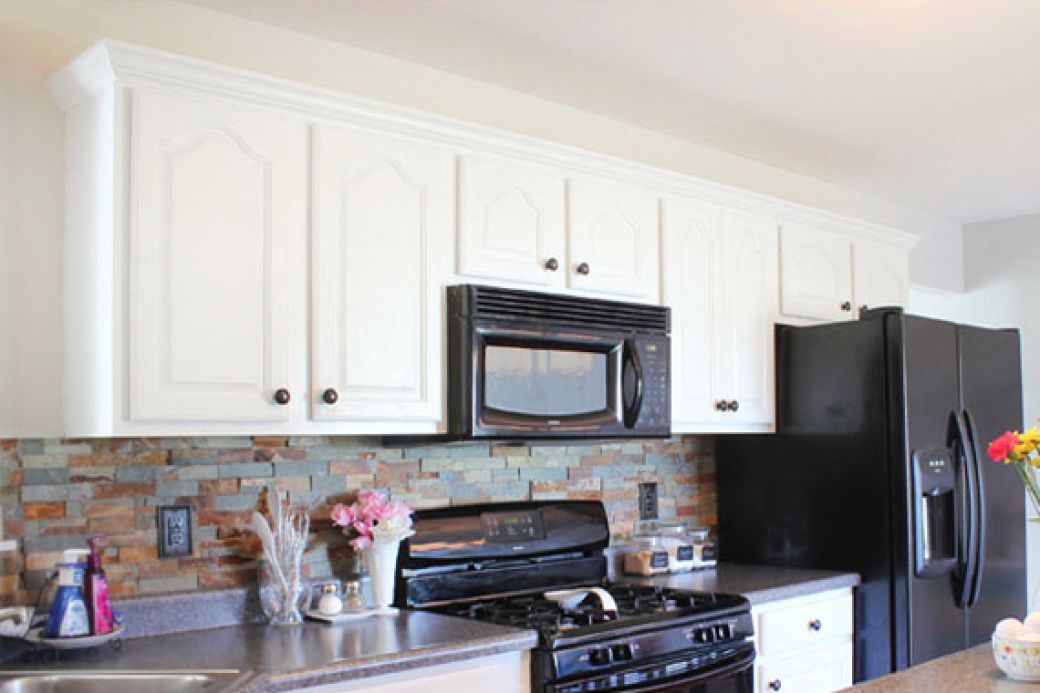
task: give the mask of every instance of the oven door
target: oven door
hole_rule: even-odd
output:
[[[577,693],[585,691],[600,691],[624,693],[752,693],[754,684],[753,671],[755,652],[752,644],[748,643],[737,647],[729,656],[721,657],[716,665],[708,667],[690,667],[689,655],[676,657],[652,664],[602,675],[544,686],[545,693]]]
[[[471,393],[474,417],[472,434],[476,437],[569,436],[609,436],[630,433],[639,417],[644,387],[642,365],[634,340],[625,335],[586,333],[549,333],[510,328],[478,326],[473,328],[471,354],[474,363]]]

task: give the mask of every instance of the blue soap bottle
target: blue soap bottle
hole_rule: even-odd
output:
[[[90,635],[90,619],[82,588],[84,567],[81,563],[59,563],[59,585],[47,622],[45,633],[46,638],[59,638]]]

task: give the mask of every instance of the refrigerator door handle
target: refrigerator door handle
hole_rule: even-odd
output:
[[[985,564],[986,520],[987,509],[984,483],[980,461],[981,457],[977,429],[970,411],[965,409],[962,414],[966,427],[970,449],[975,479],[976,499],[976,536],[977,534],[975,569],[971,577],[970,593],[967,605],[970,609],[978,601]]]
[[[948,444],[952,445],[955,453],[955,459],[958,466],[957,473],[964,496],[958,507],[961,515],[961,520],[958,524],[959,535],[958,539],[959,569],[954,588],[955,604],[962,608],[968,606],[978,557],[977,549],[978,539],[976,478],[972,461],[973,457],[968,444],[968,438],[964,421],[959,412],[951,412]]]

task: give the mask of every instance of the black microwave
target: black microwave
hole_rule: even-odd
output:
[[[456,285],[448,288],[449,435],[460,438],[528,438],[667,437],[670,433],[670,309],[662,307],[475,285]]]

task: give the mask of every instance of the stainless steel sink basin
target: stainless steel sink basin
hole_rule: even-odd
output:
[[[235,680],[238,675],[238,671],[145,673],[141,672],[81,672],[24,672],[16,674],[0,672],[0,693],[189,693],[219,691]]]

